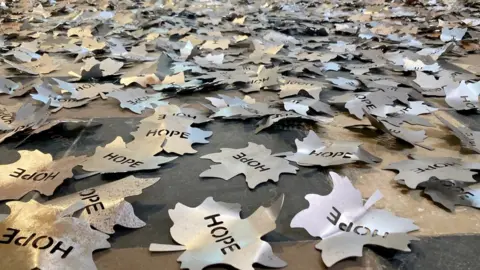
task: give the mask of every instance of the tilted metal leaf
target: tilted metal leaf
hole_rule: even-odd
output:
[[[258,263],[267,267],[280,268],[287,264],[274,254],[270,245],[261,239],[262,236],[276,228],[276,220],[283,204],[283,195],[270,206],[258,208],[252,215],[245,219],[240,218],[241,205],[237,204],[217,202],[210,197],[206,199],[198,207],[190,208],[178,202],[174,209],[169,209],[169,214],[174,224],[170,230],[173,239],[182,246],[151,244],[150,251],[157,252],[166,252],[174,250],[186,250],[177,260],[181,262],[180,269],[200,270],[208,266],[218,264],[226,264],[238,269],[253,270],[252,263]]]
[[[281,91],[279,93],[280,98],[289,97],[287,96],[297,95],[301,91],[306,91],[309,95],[315,99],[319,100],[322,89],[322,85],[315,83],[307,81],[300,80],[292,78],[282,79],[281,82],[282,83],[280,86]]]
[[[457,126],[449,122],[445,119],[437,115],[435,115],[438,119],[450,129],[461,141],[462,146],[475,152],[480,153],[480,132],[476,131],[474,131],[465,126],[461,124]]]
[[[480,81],[473,83],[467,83],[463,80],[458,87],[453,89],[445,89],[446,96],[445,100],[448,105],[456,110],[465,110],[478,109],[480,106],[479,102],[480,90]]]
[[[394,180],[400,181],[410,188],[415,189],[421,183],[428,181],[434,177],[440,180],[453,180],[467,182],[475,182],[472,176],[477,173],[470,170],[476,164],[464,163],[461,159],[448,157],[432,157],[410,156],[412,159],[402,161],[389,164],[388,166],[383,169],[388,170],[394,170],[399,171],[399,174],[395,176]]]
[[[276,182],[279,180],[280,174],[285,173],[296,174],[298,168],[289,164],[289,162],[283,159],[271,155],[271,150],[266,148],[265,146],[249,142],[247,147],[239,149],[222,148],[220,153],[210,154],[200,157],[204,159],[209,159],[220,164],[211,166],[208,170],[201,173],[199,177],[217,177],[226,180],[228,180],[239,174],[245,175],[246,181],[250,189],[254,189],[256,186],[269,180]]]
[[[456,211],[455,210],[455,206],[457,205],[474,207],[475,208],[480,208],[480,184],[467,185],[463,182],[449,181],[443,181],[436,179],[435,180],[431,180],[422,184],[423,187],[425,187],[424,192],[426,194],[435,202],[440,204],[452,212]]]
[[[330,142],[324,141],[317,136],[314,131],[309,131],[308,135],[301,141],[298,139],[294,140],[297,147],[297,152],[287,155],[285,159],[296,162],[299,166],[324,166],[322,167],[353,163],[361,161],[368,163],[372,163],[381,162],[381,159],[369,153],[360,147],[361,143],[357,142],[338,141]]]
[[[20,84],[17,84],[17,83],[2,76],[0,76],[0,93],[9,94],[20,88]]]
[[[318,113],[324,113],[334,117],[335,113],[331,108],[330,105],[326,104],[319,100],[302,97],[294,98],[284,100],[284,110],[288,111],[292,110],[301,115],[308,116],[307,112],[311,109]]]
[[[44,195],[52,195],[54,191],[64,180],[73,176],[72,169],[76,166],[83,162],[86,158],[85,156],[73,157],[66,157],[54,161],[50,154],[43,153],[37,150],[32,151],[24,150],[18,151],[20,159],[13,163],[4,165],[0,165],[0,200],[16,200],[21,198],[29,192],[34,190],[39,192]]]
[[[126,90],[119,90],[110,92],[105,96],[112,97],[120,101],[120,108],[127,108],[135,113],[140,114],[147,108],[155,108],[156,106],[167,105],[168,103],[160,101],[169,97],[169,95],[162,93],[151,94],[147,94],[146,90],[139,88],[130,88]]]
[[[389,92],[377,91],[378,92],[357,93],[353,94],[354,98],[350,100],[345,103],[345,108],[347,108],[351,114],[355,115],[357,118],[362,119],[365,114],[367,110],[370,114],[382,117],[387,117],[387,115],[393,113],[397,112],[401,110],[401,108],[392,107],[397,99],[396,97],[389,94]]]
[[[391,124],[387,121],[381,119],[377,119],[368,113],[366,111],[365,113],[372,126],[384,132],[389,134],[394,137],[399,139],[412,145],[416,145],[425,148],[429,150],[434,150],[427,146],[419,144],[426,139],[426,130],[420,130],[416,131],[395,126]]]
[[[108,234],[113,234],[115,225],[120,225],[129,228],[140,228],[146,224],[135,215],[133,206],[128,202],[124,198],[141,194],[142,190],[156,183],[160,178],[137,178],[133,176],[129,177],[75,193],[48,201],[44,204],[61,209],[66,209],[71,205],[79,201],[86,202],[85,211],[82,211],[80,218],[89,222],[91,226],[98,230]]]
[[[285,123],[289,121],[306,122],[316,122],[327,123],[331,122],[333,118],[329,117],[315,116],[306,116],[292,112],[279,112],[275,114],[272,114],[266,118],[261,120],[257,123],[257,127],[254,133],[257,133],[265,129],[270,127],[275,124],[279,125]]]
[[[56,269],[75,270],[97,270],[91,254],[96,250],[110,248],[108,241],[109,235],[93,230],[87,222],[78,218],[65,216],[70,214],[61,209],[40,204],[32,200],[28,202],[8,202],[7,205],[12,212],[7,218],[0,222],[0,232],[3,236],[0,251],[5,257],[0,263],[0,269],[33,269],[52,270]],[[20,240],[24,241],[22,245],[18,244]]]
[[[333,172],[329,172],[333,183],[333,189],[331,193],[325,196],[314,194],[309,194],[305,196],[310,206],[295,215],[290,226],[294,228],[304,228],[310,235],[323,238],[316,248],[322,250],[322,259],[328,267],[343,259],[354,256],[362,256],[363,246],[368,244],[377,245],[404,251],[409,251],[408,246],[411,240],[419,240],[406,233],[419,229],[412,220],[398,217],[385,210],[371,209],[374,203],[382,198],[382,194],[378,190],[363,204],[361,193],[355,188],[347,177],[343,177]]]

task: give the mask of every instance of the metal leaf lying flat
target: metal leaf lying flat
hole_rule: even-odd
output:
[[[43,153],[37,150],[32,151],[24,150],[18,151],[20,159],[13,163],[5,165],[0,165],[0,200],[4,200],[19,199],[29,192],[33,190],[37,191],[45,195],[52,195],[54,191],[64,180],[73,176],[72,169],[76,166],[83,162],[86,158],[85,156],[73,157],[66,157],[55,161],[50,154]]]
[[[276,182],[278,182],[280,174],[285,173],[296,174],[298,168],[289,164],[289,162],[281,158],[275,157],[271,155],[271,150],[266,148],[265,146],[249,142],[247,147],[239,149],[222,148],[220,153],[210,154],[200,157],[204,159],[210,159],[213,161],[221,164],[211,166],[208,170],[201,173],[199,177],[216,177],[228,180],[239,174],[244,174],[249,188],[253,189],[258,185],[269,180]]]
[[[180,269],[200,270],[210,265],[223,264],[229,265],[237,269],[248,270],[253,270],[252,264],[257,263],[267,267],[278,268],[283,267],[287,264],[274,254],[270,245],[261,239],[262,236],[276,228],[276,221],[283,204],[283,195],[268,207],[260,207],[250,216],[244,219],[240,218],[241,207],[239,204],[216,202],[210,197],[206,199],[198,206],[192,209],[178,202],[174,209],[169,209],[169,215],[174,224],[170,230],[172,237],[179,245],[151,244],[149,250],[153,252],[167,252],[175,250],[185,250],[177,260],[181,262]]]
[[[77,218],[67,216],[73,213],[55,207],[43,205],[33,201],[27,202],[8,202],[7,205],[10,209],[11,213],[7,218],[0,222],[0,232],[4,237],[0,246],[0,251],[4,258],[0,262],[0,269],[40,269],[51,270],[55,269],[76,270],[97,270],[91,254],[96,250],[110,248],[108,241],[109,236],[91,228],[87,221]],[[20,240],[24,241],[22,245],[18,244]],[[79,209],[74,205],[73,209]]]
[[[114,234],[114,226],[117,224],[129,228],[140,228],[146,224],[135,215],[133,206],[128,202],[124,198],[141,194],[142,190],[156,183],[160,179],[156,178],[138,178],[131,176],[125,178],[102,185],[87,189],[73,194],[47,201],[45,204],[60,209],[65,209],[76,202],[81,201],[86,202],[85,210],[81,213],[80,218],[86,220],[96,229],[105,233]]]

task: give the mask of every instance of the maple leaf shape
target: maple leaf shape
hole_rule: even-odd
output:
[[[151,94],[147,94],[145,89],[137,88],[131,88],[127,90],[119,90],[110,92],[105,96],[112,97],[120,101],[120,108],[127,108],[135,113],[140,114],[147,108],[153,108],[157,106],[165,105],[169,104],[161,100],[170,97],[163,93]]]
[[[316,248],[322,250],[322,259],[326,265],[330,266],[342,259],[353,256],[362,256],[363,245],[372,244],[405,251],[409,251],[408,245],[411,240],[418,240],[405,233],[419,229],[411,220],[398,217],[385,210],[369,208],[383,196],[378,190],[363,204],[362,197],[360,191],[354,188],[349,179],[330,171],[330,176],[333,183],[333,189],[331,193],[325,196],[314,194],[309,194],[305,196],[310,205],[307,209],[301,211],[292,219],[291,228],[304,228],[310,235],[323,238]]]
[[[8,202],[7,205],[12,212],[7,218],[0,222],[0,231],[4,237],[0,246],[0,253],[8,259],[0,261],[0,269],[32,269],[53,270],[57,269],[74,270],[92,270],[97,269],[92,258],[92,252],[99,249],[111,248],[107,240],[109,236],[103,233],[93,230],[87,222],[81,219],[72,217],[65,217],[65,212],[61,209],[50,206],[42,205],[32,200],[28,202]],[[16,244],[23,239],[23,245]]]
[[[364,110],[364,112],[372,126],[394,137],[410,144],[419,146],[429,150],[434,150],[430,147],[419,143],[423,142],[426,138],[426,130],[419,130],[417,131],[399,127],[396,126],[383,119],[378,119],[373,116]],[[364,126],[362,125],[354,125],[347,127]]]
[[[3,132],[0,133],[0,143],[17,133],[29,129],[34,129],[44,125],[50,114],[48,109],[50,104],[46,104],[42,107],[38,108],[31,103],[25,103],[20,107],[16,113],[12,112],[8,113],[5,107],[4,112],[9,114],[8,120],[3,122],[6,124],[1,124],[0,128]]]
[[[205,131],[191,126],[195,120],[176,116],[170,116],[154,114],[150,117],[143,119],[140,123],[137,131],[132,132],[131,135],[136,139],[130,144],[132,148],[134,145],[143,144],[158,145],[162,147],[163,151],[170,153],[175,153],[179,155],[192,154],[198,152],[192,148],[192,144],[197,143],[205,144],[209,142],[205,139],[212,135],[213,131]]]
[[[65,209],[76,202],[84,200],[88,204],[85,211],[82,212],[80,218],[86,220],[96,229],[105,233],[114,234],[114,226],[117,224],[129,228],[139,228],[145,226],[145,223],[136,216],[132,205],[123,199],[131,196],[140,195],[144,189],[156,183],[160,178],[151,178],[143,179],[130,176],[125,178],[99,186],[81,191],[77,193],[51,200],[45,203],[45,204],[60,208]]]
[[[176,159],[176,157],[170,157],[154,156],[158,151],[158,149],[147,144],[141,144],[143,145],[136,144],[134,148],[126,145],[121,137],[117,137],[114,141],[104,147],[97,147],[93,156],[89,157],[86,161],[81,164],[84,170],[93,172],[106,173],[115,173],[144,170],[151,170],[160,168],[160,165]]]
[[[330,166],[353,163],[360,161],[371,163],[380,162],[381,159],[369,153],[360,147],[361,143],[357,142],[336,141],[331,143],[322,140],[312,131],[311,130],[302,142],[298,139],[294,140],[297,147],[297,152],[286,156],[287,160],[293,161],[302,166],[314,166],[318,165],[326,167],[326,166]]]
[[[315,99],[320,100],[320,94],[322,90],[322,85],[317,84],[307,81],[300,80],[291,78],[281,80],[282,84],[280,86],[280,90],[279,94],[280,98],[289,97],[287,96],[297,95],[301,90],[306,91],[309,95]]]
[[[0,200],[4,200],[19,199],[29,192],[34,190],[48,196],[52,195],[54,191],[64,180],[73,176],[72,168],[80,164],[86,157],[85,156],[73,157],[72,156],[53,161],[52,155],[44,153],[37,150],[32,151],[24,150],[18,151],[20,159],[13,163],[0,166],[1,177],[0,184]]]
[[[465,183],[451,181],[441,181],[437,179],[433,179],[423,184],[425,186],[424,193],[430,197],[435,202],[442,205],[450,211],[455,213],[455,206],[457,205],[468,206],[476,208],[480,208],[480,184],[474,184],[466,187]]]
[[[411,155],[412,160],[405,160],[389,164],[389,165],[383,169],[390,170],[394,170],[399,171],[399,174],[395,176],[394,180],[403,180],[404,182],[409,188],[414,189],[421,183],[425,182],[434,177],[440,180],[454,180],[466,182],[475,182],[472,176],[478,173],[469,170],[476,167],[475,163],[470,164],[462,162],[462,160],[457,158],[443,157],[431,157],[413,156]]]
[[[284,105],[284,109],[287,111],[294,111],[299,114],[306,116],[308,116],[307,112],[311,109],[317,112],[317,113],[322,112],[331,116],[335,116],[335,113],[328,104],[324,103],[321,101],[314,99],[300,97],[300,98],[287,99],[283,101]]]
[[[480,82],[472,83],[466,83],[465,81],[461,81],[460,85],[457,88],[445,89],[446,96],[445,100],[448,105],[456,110],[467,110],[478,109],[480,106],[479,102],[480,88]]]
[[[148,119],[156,119],[156,120],[164,118],[164,115],[171,116],[175,116],[190,119],[194,121],[194,124],[200,124],[212,121],[213,119],[208,118],[207,114],[199,110],[190,107],[186,104],[181,107],[172,104],[168,104],[168,105],[156,107],[153,115],[146,119],[146,121],[151,121]]]
[[[203,156],[200,158],[209,159],[220,164],[211,166],[210,169],[201,173],[199,177],[216,177],[228,180],[239,174],[245,175],[248,186],[251,189],[255,188],[258,184],[271,180],[275,182],[278,182],[280,174],[285,173],[296,174],[298,168],[289,164],[289,162],[281,158],[275,157],[271,155],[271,150],[266,148],[265,146],[249,142],[247,147],[239,149],[222,148],[220,153],[215,153]]]
[[[438,119],[450,129],[461,141],[462,147],[469,149],[476,152],[476,153],[480,153],[480,132],[471,130],[471,129],[461,124],[457,126],[449,122],[445,119],[437,115],[435,115]]]
[[[231,97],[224,95],[217,95],[221,98],[206,97],[211,102],[213,106],[203,104],[204,106],[215,112],[210,118],[220,117],[230,119],[242,119],[255,118],[267,115],[275,114],[280,112],[279,110],[274,108],[270,108],[268,104],[260,102],[258,102],[254,99],[246,95],[242,100],[238,97]]]
[[[178,258],[182,269],[199,270],[210,265],[219,264],[228,264],[238,269],[253,270],[252,263],[258,263],[265,266],[279,268],[287,265],[273,253],[271,246],[266,242],[261,240],[262,236],[276,228],[276,220],[283,204],[283,195],[269,207],[260,207],[249,217],[245,219],[240,218],[241,205],[237,204],[218,202],[214,201],[212,197],[207,198],[197,207],[191,208],[179,203],[174,208],[169,210],[169,215],[174,223],[170,230],[173,239],[182,246],[151,244],[150,251],[187,250]]]
[[[296,112],[285,112],[281,111],[277,113],[268,116],[268,117],[261,120],[257,123],[257,127],[254,133],[257,133],[276,124],[279,126],[283,125],[288,128],[290,128],[295,125],[289,122],[293,120],[297,122],[316,122],[327,123],[331,122],[333,118],[329,117],[317,116],[307,116],[295,113]]]

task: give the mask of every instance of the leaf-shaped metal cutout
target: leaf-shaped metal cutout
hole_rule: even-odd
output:
[[[458,87],[453,89],[445,89],[446,98],[445,99],[446,103],[451,107],[457,110],[467,110],[478,109],[480,106],[479,98],[480,92],[480,81],[473,83],[467,83],[463,80]]]
[[[97,147],[94,155],[89,157],[86,161],[81,164],[86,171],[104,173],[115,173],[144,170],[151,170],[160,168],[160,165],[176,159],[176,157],[171,157],[153,156],[162,150],[161,148],[146,144],[136,144],[133,148],[131,144],[126,145],[121,137],[117,137],[114,141],[108,144],[104,147]],[[161,147],[162,138],[158,141]]]
[[[354,256],[362,256],[363,245],[377,245],[404,251],[410,251],[408,245],[411,240],[419,240],[406,233],[419,229],[412,220],[398,217],[385,210],[371,209],[374,203],[383,197],[378,190],[363,204],[361,193],[355,188],[347,177],[343,177],[330,171],[330,176],[333,183],[333,189],[331,193],[325,196],[314,194],[309,194],[305,197],[309,202],[309,207],[295,215],[290,226],[294,228],[304,228],[310,235],[323,238],[316,248],[322,250],[322,259],[328,267],[343,259]]]
[[[467,182],[475,182],[473,176],[476,172],[471,171],[472,167],[479,167],[474,164],[461,162],[461,159],[448,157],[432,157],[410,156],[412,159],[402,161],[393,163],[384,168],[387,170],[395,170],[400,172],[394,179],[398,181],[400,180],[411,189],[415,189],[419,184],[427,181],[434,177],[440,180],[453,180]]]
[[[279,125],[279,123],[284,123],[291,120],[294,121],[313,122],[317,122],[326,123],[331,122],[332,118],[328,117],[316,116],[306,116],[302,115],[292,112],[278,112],[280,113],[273,114],[262,120],[257,123],[257,127],[254,133],[257,133],[265,129],[270,127],[275,124]]]
[[[297,152],[287,155],[285,159],[296,162],[299,166],[324,166],[322,167],[353,163],[361,161],[368,163],[372,163],[381,162],[381,159],[369,153],[360,147],[361,143],[357,142],[338,141],[328,142],[321,140],[313,131],[309,131],[308,135],[301,141],[298,139],[294,140],[297,147]]]
[[[155,244],[150,244],[150,251],[157,252],[162,252],[176,250],[185,250],[178,260],[182,269],[199,270],[211,265],[220,264],[226,264],[238,269],[253,270],[252,263],[258,263],[267,267],[280,268],[287,265],[274,254],[270,245],[261,239],[262,236],[276,228],[276,220],[283,204],[283,195],[270,206],[258,208],[252,215],[245,219],[240,218],[241,205],[237,204],[217,202],[210,197],[197,207],[191,208],[178,202],[174,209],[169,210],[169,214],[174,224],[170,231],[173,239],[182,246]]]
[[[65,217],[65,210],[54,207],[40,204],[32,200],[28,202],[8,202],[11,213],[7,218],[0,222],[0,233],[2,237],[0,244],[0,252],[4,257],[0,262],[0,269],[33,269],[52,270],[56,269],[73,270],[93,270],[97,269],[92,257],[92,252],[99,249],[111,248],[108,242],[109,235],[93,230],[87,222],[81,219],[73,217]]]
[[[426,194],[435,202],[442,205],[450,211],[453,212],[455,211],[455,206],[457,205],[474,207],[475,208],[480,208],[480,184],[475,184],[467,186],[464,182],[448,181],[443,181],[436,179],[435,180],[431,180],[422,184],[424,188],[424,193]]]
[[[437,115],[435,115],[438,119],[450,129],[461,141],[462,146],[466,148],[476,152],[480,154],[480,132],[471,130],[471,129],[461,124],[457,126],[449,122],[445,119]]]
[[[300,97],[296,98],[288,99],[284,100],[284,109],[287,111],[294,111],[299,114],[306,116],[308,116],[307,112],[311,109],[318,113],[324,113],[334,117],[335,113],[329,105],[319,100],[307,98]]]
[[[212,135],[213,131],[205,131],[199,128],[191,127],[194,121],[192,119],[175,116],[171,116],[159,114],[155,114],[142,120],[139,125],[138,130],[131,133],[135,140],[128,145],[133,149],[138,145],[150,145],[150,147],[157,145],[161,146],[166,153],[175,153],[180,155],[189,154],[193,154],[197,152],[196,150],[192,148],[192,144],[197,143],[205,144],[209,141],[205,139]]]
[[[81,213],[80,218],[86,220],[96,229],[105,233],[110,234],[114,233],[114,226],[118,224],[124,227],[131,228],[140,228],[146,224],[135,215],[133,206],[128,202],[124,198],[141,194],[143,189],[147,188],[157,182],[160,178],[137,178],[133,176],[129,176],[120,180],[115,181],[99,186],[87,189],[73,194],[48,201],[44,204],[56,207],[60,209],[65,209],[76,202],[81,201],[85,203],[85,210]]]
[[[282,98],[294,95],[297,95],[300,91],[304,91],[308,93],[312,98],[319,100],[322,89],[322,85],[311,81],[305,81],[293,78],[286,78],[281,80],[280,90],[279,95]]]
[[[146,90],[139,88],[131,88],[124,90],[112,91],[105,96],[112,97],[120,101],[120,108],[127,108],[135,113],[140,114],[147,108],[154,108],[161,105],[166,105],[169,104],[161,100],[168,98],[169,96],[163,93],[147,94]]]
[[[0,165],[0,200],[4,200],[19,199],[29,192],[34,190],[46,195],[52,195],[54,191],[64,180],[73,176],[72,169],[76,166],[83,162],[86,158],[85,156],[73,157],[67,157],[57,160],[53,160],[52,156],[41,152],[37,150],[32,151],[24,150],[18,151],[20,159],[13,163],[5,165]]]
[[[289,164],[289,162],[283,159],[271,155],[271,150],[266,148],[265,146],[249,142],[247,147],[239,149],[222,148],[220,153],[210,154],[200,157],[204,159],[209,159],[217,163],[222,163],[217,165],[212,165],[208,170],[201,173],[199,177],[216,177],[228,180],[239,174],[244,174],[249,188],[254,189],[256,186],[269,180],[276,182],[279,180],[280,174],[285,173],[296,174],[298,168]]]

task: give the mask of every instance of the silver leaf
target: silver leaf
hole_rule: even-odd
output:
[[[354,163],[358,161],[362,161],[368,163],[373,163],[380,162],[381,159],[369,153],[359,146],[362,144],[358,142],[336,141],[330,142],[324,141],[317,136],[314,131],[309,131],[308,135],[301,141],[298,139],[294,140],[297,147],[297,152],[286,156],[287,160],[293,161],[302,166],[322,166],[324,167],[345,164]]]
[[[433,157],[411,156],[411,159],[393,163],[384,168],[387,170],[394,170],[399,171],[399,174],[395,176],[394,180],[400,181],[410,188],[415,189],[419,184],[427,181],[434,177],[440,180],[453,180],[467,182],[475,182],[472,176],[477,173],[470,170],[473,167],[479,167],[474,164],[464,163],[461,159],[446,157]]]
[[[216,177],[228,180],[239,174],[245,175],[246,181],[250,189],[254,189],[256,186],[269,180],[276,182],[278,182],[280,174],[285,173],[296,174],[298,168],[289,164],[289,162],[283,159],[271,155],[271,150],[266,148],[265,146],[249,142],[247,147],[239,149],[222,148],[220,153],[210,154],[200,157],[204,159],[209,159],[220,164],[211,166],[208,170],[201,173],[199,177]]]
[[[80,218],[86,220],[96,229],[105,233],[114,234],[114,226],[118,224],[124,227],[131,228],[139,228],[145,226],[145,223],[136,216],[132,205],[123,198],[142,194],[142,190],[156,183],[160,178],[137,178],[133,176],[129,176],[120,180],[115,181],[78,192],[73,194],[47,201],[44,205],[49,205],[61,209],[65,209],[76,202],[81,201],[85,201],[86,205],[86,210],[81,213]]]
[[[113,91],[105,95],[108,97],[112,97],[120,101],[120,108],[127,108],[135,113],[140,114],[147,108],[155,108],[156,106],[167,105],[166,101],[160,101],[169,97],[168,95],[163,93],[151,94],[147,94],[146,90],[139,88],[128,88],[130,89]]]
[[[217,202],[210,197],[193,209],[178,202],[174,209],[169,209],[169,215],[174,224],[170,230],[172,237],[180,245],[173,245],[151,244],[149,250],[153,252],[168,252],[174,250],[186,250],[177,260],[181,262],[180,269],[201,270],[208,266],[218,264],[226,264],[238,269],[253,270],[252,263],[258,263],[267,267],[280,268],[287,265],[274,254],[270,245],[261,239],[262,236],[276,228],[276,220],[283,204],[283,195],[268,207],[260,207],[249,217],[245,219],[240,218],[241,205],[237,204]],[[216,237],[221,232],[232,238],[228,247]]]
[[[176,157],[171,157],[153,156],[161,151],[155,145],[141,144],[135,144],[134,148],[131,144],[126,145],[121,137],[117,137],[116,139],[104,147],[98,146],[95,151],[95,153],[82,163],[83,168],[85,171],[102,173],[115,173],[145,170],[151,170],[160,168],[160,165],[176,159]],[[159,140],[159,144],[161,145],[162,140]]]
[[[163,151],[180,155],[189,154],[193,154],[197,152],[196,150],[192,148],[192,144],[198,143],[205,144],[209,141],[205,139],[212,135],[213,131],[205,131],[201,129],[192,127],[194,120],[187,118],[176,116],[154,114],[151,116],[142,120],[138,126],[138,130],[131,133],[135,140],[129,144],[130,149],[134,149],[143,145],[157,146],[157,148],[163,148]]]
[[[465,110],[478,109],[479,107],[480,83],[480,81],[473,83],[467,83],[463,80],[457,88],[445,90],[446,96],[445,100],[448,105],[456,110]]]
[[[354,256],[361,257],[363,246],[368,244],[377,245],[404,251],[409,251],[408,245],[411,240],[419,240],[406,233],[419,229],[412,220],[398,217],[385,210],[371,209],[375,202],[382,198],[382,194],[377,190],[364,204],[359,190],[355,189],[350,180],[330,171],[330,176],[333,183],[333,189],[331,193],[325,196],[314,194],[309,194],[304,197],[309,201],[309,207],[295,215],[290,226],[294,228],[304,228],[310,235],[323,238],[316,248],[322,250],[322,259],[328,267],[343,259]]]
[[[466,148],[476,152],[476,153],[480,153],[480,132],[471,130],[471,129],[461,124],[457,126],[452,124],[445,119],[437,115],[435,116],[452,131],[461,141],[462,146]]]
[[[283,101],[285,110],[288,111],[292,110],[301,115],[308,116],[307,112],[311,109],[318,113],[324,113],[334,117],[335,113],[331,108],[330,105],[327,104],[315,99],[305,98],[300,97],[298,98],[288,99]]]
[[[425,187],[424,192],[426,194],[435,202],[439,203],[453,213],[455,210],[455,205],[469,206],[476,208],[480,208],[480,184],[474,184],[468,186],[461,182],[451,181],[431,180],[422,184]]]

